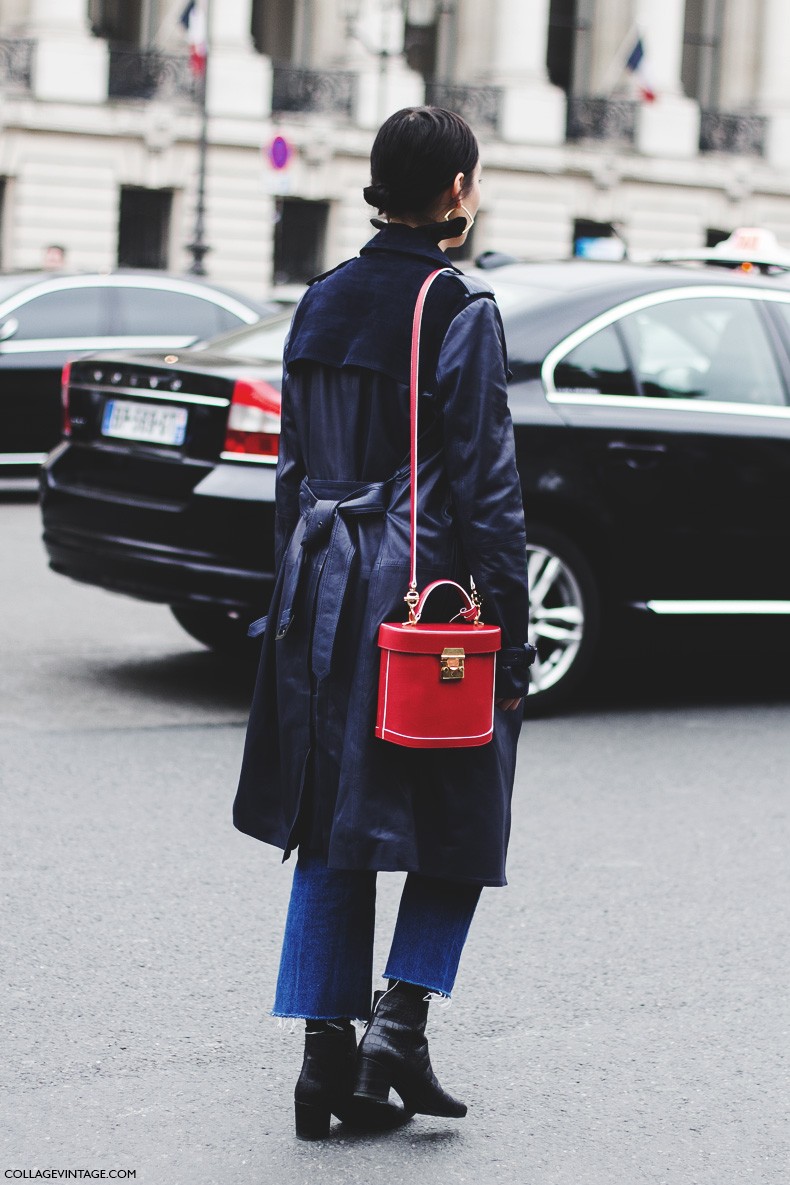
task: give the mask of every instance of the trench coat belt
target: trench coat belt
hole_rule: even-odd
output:
[[[346,588],[356,552],[356,546],[346,520],[350,517],[384,513],[389,505],[393,480],[362,485],[347,482],[313,481],[303,479],[299,494],[300,516],[289,543],[285,557],[281,607],[276,634],[277,639],[283,638],[292,624],[296,599],[305,570],[305,553],[323,550],[324,554],[311,571],[307,600],[310,605],[315,595],[315,614],[312,649],[312,670],[318,680],[325,678],[329,673],[335,639]]]

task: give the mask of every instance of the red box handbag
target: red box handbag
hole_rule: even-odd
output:
[[[376,736],[399,745],[416,748],[449,748],[478,746],[490,742],[493,734],[495,655],[501,646],[501,628],[480,622],[480,604],[473,587],[472,596],[452,580],[439,580],[417,593],[416,554],[418,375],[420,331],[422,312],[429,287],[444,268],[429,274],[418,295],[413,321],[410,378],[411,487],[410,492],[410,583],[405,599],[408,606],[408,621],[383,623],[379,628],[378,643],[381,650]],[[428,596],[437,586],[453,586],[462,597],[461,620],[447,623],[422,623],[420,619]]]

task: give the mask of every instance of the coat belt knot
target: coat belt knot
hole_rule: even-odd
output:
[[[393,481],[364,484],[315,480],[309,483],[305,478],[300,489],[300,518],[294,531],[285,557],[282,605],[276,636],[278,640],[285,636],[293,620],[296,601],[303,582],[305,552],[314,553],[306,594],[307,605],[315,604],[311,670],[318,681],[328,676],[345,592],[356,553],[356,542],[346,520],[355,516],[385,513],[389,505]],[[324,556],[314,555],[323,550]]]

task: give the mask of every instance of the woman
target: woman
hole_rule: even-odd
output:
[[[462,244],[480,203],[478,145],[468,125],[454,113],[430,107],[400,110],[383,124],[374,142],[366,200],[387,217],[360,255],[314,281],[297,308],[286,348],[276,502],[277,579],[265,632],[233,821],[240,830],[289,852],[298,849],[273,1015],[306,1019],[305,1060],[295,1092],[297,1135],[326,1136],[331,1115],[382,1129],[415,1112],[460,1117],[467,1109],[441,1089],[431,1069],[424,1032],[430,996],[450,997],[464,941],[483,885],[503,885],[522,695],[529,679],[528,612],[523,510],[506,395],[506,362],[501,320],[490,290],[454,269],[441,248]],[[416,296],[427,275],[444,266],[427,297],[421,340],[418,536],[419,583],[442,577],[474,582],[483,599],[484,620],[501,626],[503,649],[498,656],[494,740],[476,749],[410,750],[374,738],[380,622],[401,619],[408,580],[410,334]],[[408,872],[385,976],[389,981],[356,1052],[353,1020],[370,1018],[376,872]],[[404,1109],[387,1105],[390,1086],[401,1095]]]

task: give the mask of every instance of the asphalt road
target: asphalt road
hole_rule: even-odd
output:
[[[787,659],[754,660],[738,645],[712,660],[663,649],[602,672],[600,690],[571,715],[524,725],[507,889],[484,892],[451,1008],[434,1012],[430,1026],[435,1069],[446,1086],[470,1103],[466,1121],[418,1118],[397,1134],[362,1139],[337,1128],[331,1141],[304,1145],[293,1138],[291,1094],[300,1059],[301,1035],[282,1031],[268,1015],[290,875],[276,852],[234,832],[229,820],[249,694],[249,679],[191,642],[164,610],[72,583],[47,571],[33,502],[0,497],[2,583],[0,728],[3,1030],[0,1170],[132,1168],[142,1185],[284,1185],[514,1183],[521,1185],[786,1185],[790,1182],[788,878],[790,767]],[[380,877],[382,959],[401,877]]]

